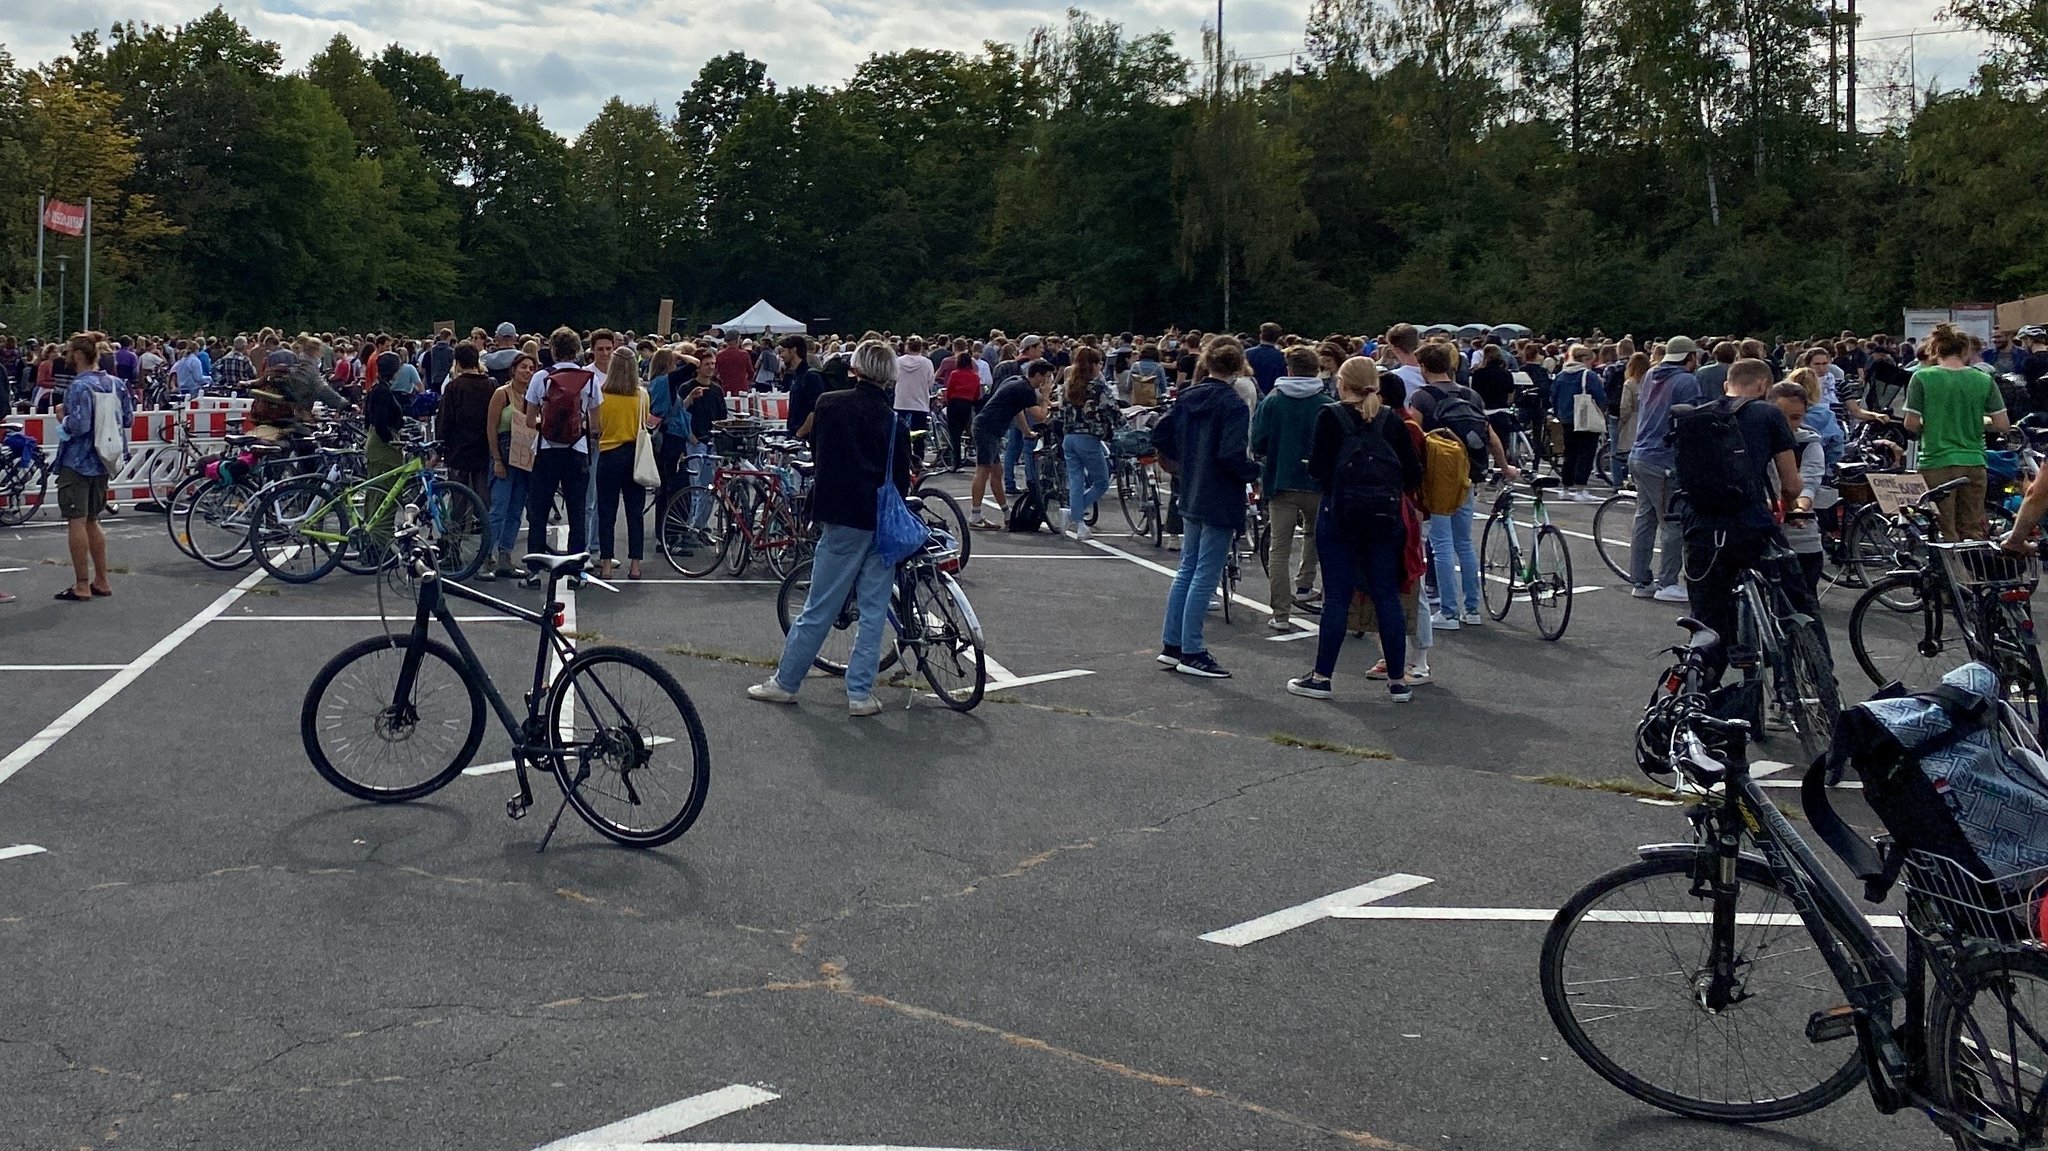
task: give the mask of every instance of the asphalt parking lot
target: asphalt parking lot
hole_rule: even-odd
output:
[[[1632,1101],[1583,1068],[1551,1029],[1535,981],[1542,922],[1460,918],[1459,908],[1550,909],[1643,843],[1685,838],[1679,810],[1587,784],[1635,782],[1629,735],[1679,611],[1619,591],[1587,541],[1592,506],[1560,505],[1581,590],[1564,640],[1540,642],[1526,605],[1502,623],[1437,636],[1433,681],[1402,706],[1363,678],[1377,645],[1348,644],[1330,703],[1293,698],[1281,686],[1309,665],[1310,644],[1273,636],[1254,611],[1210,620],[1210,647],[1236,678],[1198,682],[1152,663],[1172,555],[1120,536],[1112,507],[1096,547],[1050,536],[981,535],[963,582],[984,625],[1000,686],[968,716],[889,687],[880,718],[849,720],[837,681],[812,678],[797,709],[744,700],[780,648],[772,585],[758,567],[741,580],[684,581],[651,556],[646,581],[575,597],[578,634],[642,647],[675,671],[701,711],[714,755],[709,804],[687,836],[654,852],[616,848],[570,817],[545,855],[534,850],[553,805],[543,778],[534,819],[506,820],[507,774],[466,775],[424,802],[374,807],[335,792],[309,768],[297,732],[304,687],[329,655],[380,628],[372,581],[338,574],[309,588],[205,569],[175,552],[155,519],[130,512],[110,524],[117,596],[81,606],[49,601],[66,579],[61,530],[41,520],[0,536],[0,584],[23,598],[0,613],[0,990],[0,1146],[27,1148],[451,1148],[520,1151],[552,1146],[1068,1148],[1932,1148],[1945,1145],[1919,1117],[1878,1117],[1860,1091],[1812,1117],[1756,1130],[1691,1124]],[[532,635],[515,624],[478,622],[467,633],[508,688],[528,674]],[[1420,910],[1411,918],[1338,918],[1304,905],[1332,895]],[[476,762],[510,754],[494,725]],[[1837,628],[1852,602],[1839,592],[1822,601]]]

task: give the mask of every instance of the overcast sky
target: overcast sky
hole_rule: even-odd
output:
[[[768,63],[770,75],[782,84],[832,84],[844,80],[869,54],[915,47],[975,52],[986,39],[1018,41],[1035,26],[1062,20],[1065,5],[1007,0],[744,0],[730,6],[705,0],[223,0],[225,8],[259,36],[280,43],[289,67],[300,67],[337,32],[371,52],[392,41],[439,56],[450,70],[540,108],[549,126],[572,137],[611,95],[669,109],[705,59],[736,48]],[[60,5],[7,0],[0,40],[20,63],[34,65],[67,50],[70,36],[85,27],[107,27],[119,19],[178,24],[214,7],[214,0],[78,0]],[[1276,68],[1299,46],[1309,0],[1228,0],[1224,30],[1233,50]],[[1214,21],[1214,0],[1133,0],[1089,9],[1134,31],[1167,29],[1185,55],[1198,54],[1202,24]],[[1933,19],[1943,0],[1862,0],[1869,83],[1880,82],[1878,56],[1905,56],[1907,40],[1874,40],[1888,32],[1939,29]],[[1939,34],[1917,39],[1914,56],[1919,82],[1958,88],[1968,81],[1980,43],[1971,35]],[[549,50],[566,64],[545,70],[535,63]]]

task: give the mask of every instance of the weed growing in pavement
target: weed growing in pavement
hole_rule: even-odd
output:
[[[711,649],[697,648],[685,646],[670,646],[663,649],[666,654],[755,667],[774,668],[779,666],[778,660]]]
[[[602,641],[605,637],[600,633],[592,631],[566,630],[560,633],[567,638],[580,642],[595,642]]]
[[[1536,776],[1515,776],[1520,781],[1576,790],[1597,791],[1640,798],[1667,800],[1674,798],[1672,789],[1647,786],[1631,780],[1616,778],[1597,780],[1590,780],[1563,774],[1549,774]]]
[[[1278,746],[1328,752],[1358,759],[1375,760],[1393,760],[1398,758],[1387,751],[1344,744],[1326,740],[1305,738],[1282,732],[1273,732],[1267,736],[1268,740]]]

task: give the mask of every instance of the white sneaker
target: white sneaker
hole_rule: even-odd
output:
[[[1432,614],[1431,621],[1432,627],[1437,630],[1448,631],[1455,631],[1460,629],[1461,623],[1457,617],[1442,613]]]
[[[1065,533],[1067,517],[1066,509],[1057,507],[1049,508],[1047,516],[1056,532]]]
[[[762,683],[749,686],[746,690],[747,697],[757,701],[784,704],[795,704],[798,699],[797,694],[784,689],[772,678]]]
[[[1654,601],[1669,603],[1689,603],[1689,597],[1683,585],[1676,584],[1662,586],[1655,589],[1651,597]]]
[[[1295,630],[1289,620],[1284,618],[1275,616],[1267,619],[1266,624],[1268,628],[1277,632],[1287,633]]]
[[[1482,626],[1485,622],[1485,617],[1477,610],[1466,610],[1461,617],[1461,624],[1468,626]]]
[[[1167,536],[1165,543],[1166,550],[1177,552],[1181,550],[1181,536]]]
[[[1605,503],[1605,497],[1589,490],[1582,489],[1574,492],[1572,498],[1575,502],[1588,503]]]
[[[876,699],[871,696],[864,699],[849,699],[848,706],[848,714],[853,717],[868,717],[880,714],[883,709],[882,704]]]
[[[1092,530],[1084,520],[1076,524],[1074,530],[1074,539],[1078,542],[1087,542],[1093,535]]]
[[[1212,597],[1207,608],[1207,612],[1212,614],[1219,613],[1223,610],[1223,600],[1219,597]]]
[[[1645,584],[1641,585],[1632,585],[1630,593],[1632,597],[1642,599],[1652,598],[1655,590],[1651,585]]]

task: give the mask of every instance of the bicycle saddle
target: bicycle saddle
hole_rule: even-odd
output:
[[[1709,650],[1721,647],[1723,642],[1718,633],[1697,619],[1690,617],[1683,617],[1676,622],[1691,634],[1687,646],[1698,649]]]
[[[1561,480],[1556,477],[1530,477],[1527,482],[1532,490],[1540,491],[1555,488],[1561,485]]]
[[[245,447],[266,442],[262,438],[253,435],[235,434],[228,434],[223,437],[223,441],[230,446],[237,447]]]
[[[586,551],[569,555],[558,555],[546,553],[534,553],[525,555],[522,561],[530,571],[572,576],[580,574],[591,557],[591,553]]]

